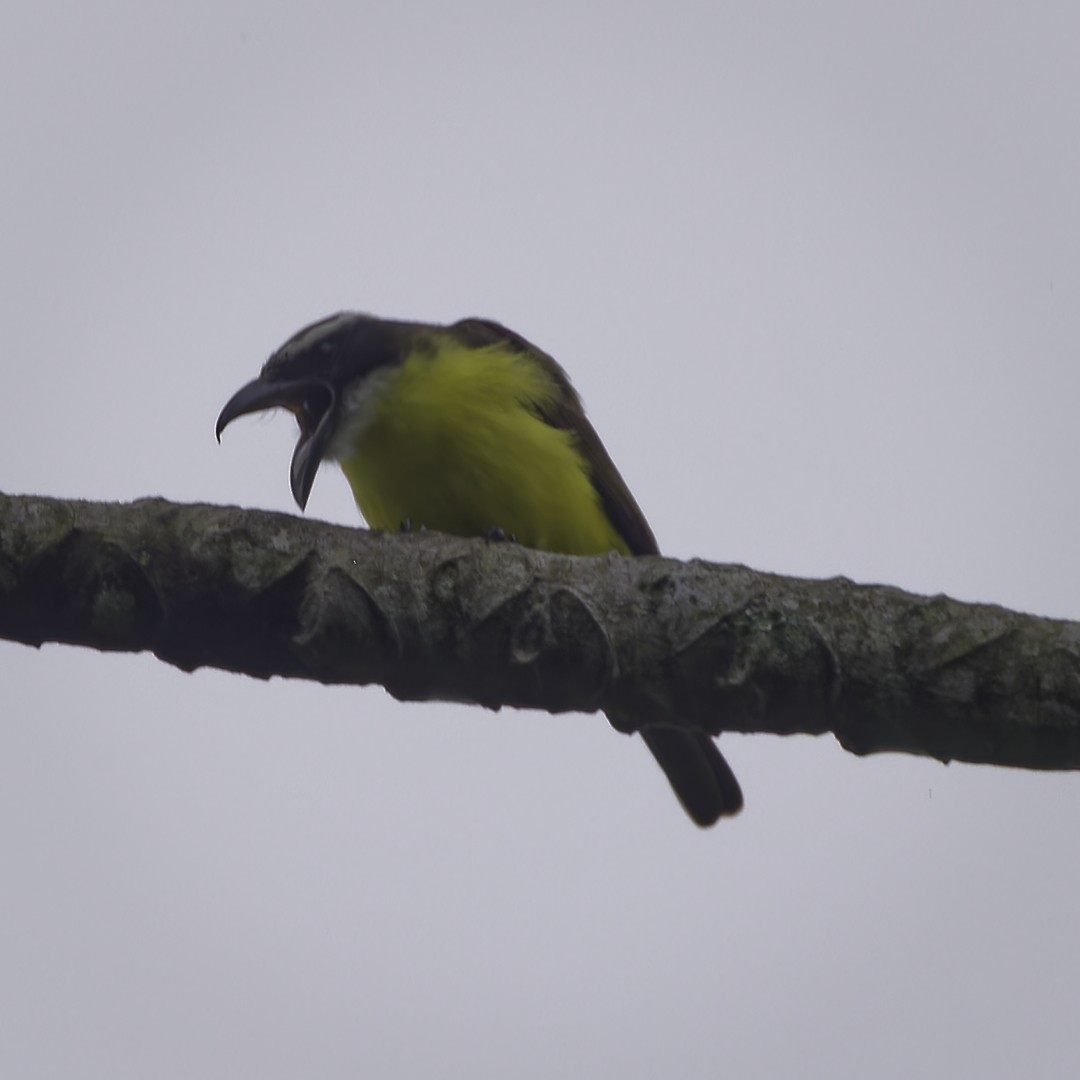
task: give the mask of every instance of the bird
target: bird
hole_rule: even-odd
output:
[[[369,527],[386,530],[419,527],[465,537],[502,536],[532,548],[577,556],[615,552],[628,557],[660,554],[654,534],[589,420],[567,374],[555,359],[515,332],[488,318],[466,318],[448,325],[387,319],[346,310],[304,326],[270,356],[258,377],[240,388],[222,408],[215,427],[218,442],[225,427],[242,415],[279,407],[293,412],[300,430],[291,462],[289,487],[298,506],[305,510],[320,464],[335,460],[344,472],[359,510]],[[738,782],[712,737],[662,713],[636,726],[691,819],[703,828],[740,811],[744,802]]]

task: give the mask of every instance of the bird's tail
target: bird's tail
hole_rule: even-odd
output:
[[[703,732],[670,725],[642,727],[640,732],[647,746],[658,762],[684,808],[697,825],[703,827],[712,826],[720,817],[737,814],[743,806],[743,797],[738,781],[712,738]]]

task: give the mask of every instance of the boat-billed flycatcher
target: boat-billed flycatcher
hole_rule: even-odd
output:
[[[529,547],[578,555],[615,551],[627,556],[659,553],[647,522],[587,418],[569,379],[553,358],[495,322],[472,318],[447,326],[385,320],[358,313],[338,313],[302,329],[268,359],[259,377],[239,390],[224,407],[217,421],[217,435],[238,416],[278,406],[292,411],[301,429],[290,472],[291,489],[298,506],[305,508],[318,467],[326,457],[340,462],[361,512],[371,527],[392,530],[404,523],[464,536],[483,536],[497,529]],[[708,734],[678,725],[677,718],[659,717],[639,729],[689,815],[703,827],[742,808],[738,782]]]

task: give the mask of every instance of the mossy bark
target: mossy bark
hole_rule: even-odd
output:
[[[122,505],[0,495],[0,636],[33,645],[53,640],[108,650],[148,651],[185,670],[211,666],[264,678],[275,674],[334,683],[381,684],[402,700],[447,700],[559,710],[602,711],[621,718],[663,712],[711,732],[831,733],[856,754],[893,749],[949,759],[1049,769],[1080,768],[1080,625],[843,580],[803,580],[758,573],[743,567],[659,558],[570,557],[436,534],[391,534],[341,527],[288,515],[150,499]]]

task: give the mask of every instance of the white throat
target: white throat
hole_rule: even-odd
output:
[[[353,383],[344,391],[341,403],[341,420],[327,451],[327,456],[339,461],[350,454],[358,441],[365,433],[377,414],[379,407],[401,374],[401,365],[390,364],[381,367]]]

